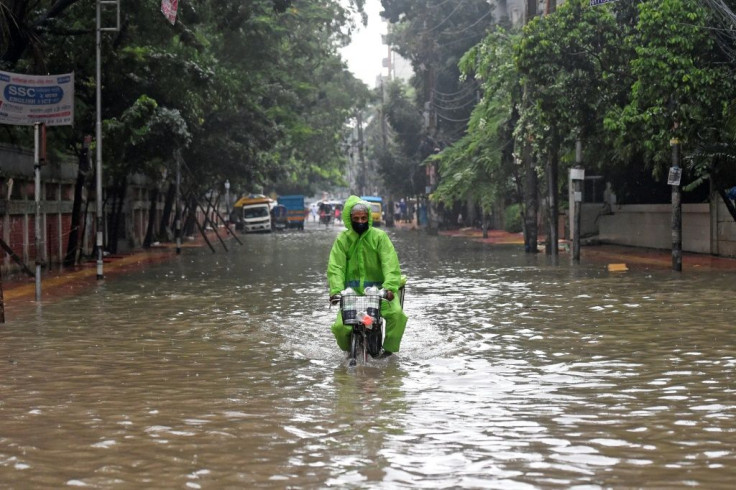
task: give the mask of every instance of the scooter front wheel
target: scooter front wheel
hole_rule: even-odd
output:
[[[357,365],[357,357],[361,349],[361,338],[360,334],[355,331],[351,333],[350,341],[349,360],[348,364],[352,367]]]

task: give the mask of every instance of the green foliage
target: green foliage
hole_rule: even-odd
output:
[[[434,195],[437,200],[449,204],[472,197],[487,213],[498,200],[504,201],[513,190],[514,165],[511,150],[513,144],[511,130],[515,116],[513,105],[514,96],[519,93],[519,77],[513,66],[511,52],[517,38],[500,28],[491,33],[480,43],[467,52],[459,64],[464,77],[478,80],[484,95],[473,110],[466,135],[453,145],[447,148],[429,161],[438,163],[441,181]]]
[[[465,52],[481,40],[491,25],[493,8],[486,0],[462,0],[454,2],[443,0],[382,0],[383,11],[381,15],[391,23],[388,39],[392,49],[411,62],[415,75],[410,82],[413,89],[414,101],[392,95],[386,111],[396,132],[395,137],[402,155],[395,159],[396,163],[419,164],[427,157],[435,152],[435,148],[443,148],[461,139],[477,101],[478,87],[474,79],[462,78],[458,66],[459,61]],[[410,176],[415,179],[414,188],[420,187],[416,183],[417,169],[406,169],[405,178]],[[400,106],[394,107],[393,102],[398,102]],[[419,172],[424,173],[423,167]]]
[[[141,96],[118,118],[112,118],[105,121],[105,133],[107,137],[103,146],[104,160],[108,162],[112,170],[119,173],[121,178],[134,173],[143,173],[155,178],[158,177],[159,167],[162,161],[161,155],[173,153],[174,149],[187,144],[191,138],[185,122],[178,111],[160,107],[151,97]]]
[[[636,55],[631,64],[635,80],[631,87],[631,101],[617,111],[612,111],[606,121],[606,127],[622,134],[637,135],[636,141],[646,156],[662,166],[668,165],[671,153],[669,140],[678,137],[690,150],[699,145],[709,145],[730,137],[724,132],[729,115],[730,95],[734,88],[732,66],[726,64],[716,49],[714,40],[708,29],[710,12],[697,0],[659,0],[640,2],[637,26],[628,39],[628,43],[635,49]],[[706,164],[697,172],[701,173],[710,165]]]
[[[486,0],[382,0],[385,16],[393,23],[390,43],[413,64],[417,75],[408,87],[395,84],[387,87],[383,104],[375,108],[368,126],[366,156],[376,163],[392,194],[422,193],[425,185],[425,158],[437,166],[441,180],[434,197],[446,204],[471,197],[485,208],[518,197],[525,170],[514,163],[521,142],[531,145],[538,162],[560,154],[563,164],[572,162],[574,139],[582,136],[586,169],[617,177],[617,193],[626,196],[625,186],[648,172],[663,176],[670,159],[669,139],[676,136],[682,143],[688,188],[715,178],[734,185],[736,160],[733,44],[722,2],[689,0],[624,0],[591,9],[588,0],[566,0],[554,13],[531,20],[520,33],[491,27],[491,10]],[[156,176],[171,163],[174,149],[181,149],[191,175],[189,182],[200,189],[214,188],[229,178],[235,194],[257,187],[294,192],[343,181],[345,121],[372,102],[370,91],[350,74],[336,52],[354,27],[352,16],[362,12],[363,1],[294,2],[287,0],[195,0],[181,3],[176,26],[161,17],[159,0],[126,0],[122,5],[122,30],[102,35],[102,109],[105,176],[121,180],[134,171]],[[4,69],[27,73],[76,72],[75,126],[50,130],[50,150],[78,151],[84,136],[95,131],[95,21],[88,4],[77,0],[45,3],[11,0],[0,9],[0,62]],[[2,127],[0,140],[29,144],[28,128]]]
[[[504,211],[504,230],[511,233],[518,233],[522,231],[522,227],[521,206],[518,204],[513,204],[506,207]]]
[[[353,25],[352,14],[362,13],[363,1],[302,2],[262,0],[196,0],[180,2],[176,25],[170,25],[160,13],[160,0],[127,0],[121,3],[121,31],[102,33],[102,89],[104,172],[107,179],[122,179],[130,172],[159,172],[161,167],[173,164],[173,149],[181,149],[189,173],[186,184],[200,190],[218,187],[229,178],[236,193],[255,187],[274,189],[301,184],[304,189],[321,182],[340,180],[342,161],[340,153],[341,136],[346,117],[368,100],[368,89],[348,72],[336,49],[346,43]],[[95,17],[88,4],[72,0],[49,7],[25,0],[13,0],[3,4],[0,52],[0,60],[5,68],[30,73],[76,71],[76,119],[74,128],[54,128],[50,137],[63,138],[62,147],[78,148],[85,134],[95,134]],[[4,130],[0,138],[19,141],[24,132]]]
[[[366,130],[368,146],[368,157],[376,161],[378,169],[384,183],[386,195],[404,196],[424,194],[426,181],[425,169],[418,164],[430,152],[427,148],[421,114],[411,102],[411,90],[400,81],[396,80],[384,87],[386,92],[385,101],[372,119],[373,123]]]
[[[572,164],[575,138],[583,138],[583,163],[589,171],[614,176],[622,196],[630,190],[647,188],[638,182],[643,175],[639,167],[653,164],[654,173],[661,175],[670,158],[669,139],[676,135],[683,141],[689,175],[699,184],[717,173],[724,178],[731,174],[733,148],[733,67],[716,48],[708,26],[714,23],[708,10],[694,0],[623,2],[590,9],[587,0],[568,0],[553,14],[533,19],[524,27],[522,35],[507,43],[513,53],[513,67],[503,61],[511,57],[500,41],[505,34],[500,29],[467,52],[460,66],[465,76],[474,76],[482,81],[483,97],[474,110],[466,137],[438,157],[443,177],[438,196],[447,202],[473,195],[481,186],[483,196],[497,195],[512,178],[523,183],[522,168],[503,164],[503,152],[484,151],[491,158],[480,158],[479,147],[506,148],[529,142],[540,163],[559,151],[563,163]],[[485,175],[478,171],[483,161],[495,161],[497,166]],[[511,126],[516,140],[511,142],[498,135]],[[461,186],[472,177],[472,185]],[[541,177],[545,170],[536,168]]]
[[[527,91],[528,103],[522,109],[518,129],[519,135],[532,140],[536,151],[541,157],[561,146],[572,147],[579,136],[585,142],[584,149],[595,149],[583,159],[588,164],[604,152],[608,154],[606,159],[616,159],[607,134],[603,132],[602,120],[605,114],[618,103],[626,102],[631,81],[628,65],[634,51],[623,48],[626,30],[609,7],[591,8],[587,0],[569,0],[559,7],[553,15],[534,18],[524,29],[524,33],[515,50],[515,62]]]

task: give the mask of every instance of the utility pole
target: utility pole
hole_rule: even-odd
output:
[[[104,279],[103,266],[103,208],[102,185],[102,151],[101,94],[101,0],[97,0],[96,5],[96,243],[97,253],[96,276],[98,280]]]
[[[581,217],[583,194],[583,185],[585,172],[582,166],[582,143],[579,137],[576,141],[576,148],[575,152],[576,164],[574,168],[570,169],[570,182],[572,185],[572,203],[570,203],[570,208],[573,212],[571,225],[573,234],[572,255],[573,262],[579,262],[580,258],[580,243]]]
[[[533,18],[537,15],[537,10],[538,0],[526,0],[526,13],[525,24],[528,24],[531,20]]]
[[[367,183],[367,172],[364,152],[363,129],[362,113],[359,109],[356,116],[357,122],[358,148],[358,153],[361,170],[361,176],[359,184],[359,187],[361,195],[366,195],[365,191]]]
[[[230,194],[229,192],[230,188],[230,184],[229,179],[226,179],[224,186],[226,194],[226,213],[228,222],[229,222],[230,212]]]
[[[176,250],[177,255],[181,254],[181,247],[182,241],[181,237],[182,233],[182,220],[181,197],[181,151],[177,148],[174,152],[176,167],[175,204],[175,228]]]
[[[682,217],[681,194],[680,182],[681,178],[681,169],[679,165],[679,157],[680,143],[678,138],[673,138],[670,142],[672,150],[672,166],[669,171],[668,182],[671,186],[671,202],[672,208],[671,223],[672,245],[672,269],[678,272],[682,271]]]
[[[102,137],[101,104],[102,100],[101,93],[101,35],[102,31],[110,31],[115,32],[119,31],[120,23],[120,17],[119,0],[97,0],[96,3],[96,231],[97,265],[96,276],[98,280],[104,279],[103,266],[103,249],[104,243],[103,239],[104,221],[102,178]],[[103,5],[115,5],[117,8],[116,16],[117,22],[115,27],[102,27],[101,22],[101,13]]]
[[[42,162],[45,158],[45,151],[41,150],[45,147],[45,124],[36,122],[34,125],[34,190],[35,212],[34,226],[35,240],[35,298],[36,302],[41,302],[41,271],[43,259],[41,251],[43,246],[41,232],[42,234],[41,219],[41,183],[40,174]]]

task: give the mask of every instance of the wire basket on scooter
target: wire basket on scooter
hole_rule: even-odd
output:
[[[341,299],[341,310],[343,323],[346,325],[356,325],[361,323],[358,315],[363,312],[367,313],[375,321],[379,318],[380,312],[380,304],[381,296],[378,294],[370,294],[363,296],[350,294],[348,295],[343,295]]]

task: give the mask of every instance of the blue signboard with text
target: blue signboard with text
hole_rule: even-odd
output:
[[[72,125],[74,121],[74,73],[55,75],[29,75],[0,71],[0,124],[17,125],[32,125],[36,123],[43,123],[49,126]]]

